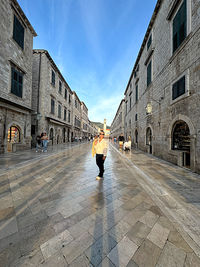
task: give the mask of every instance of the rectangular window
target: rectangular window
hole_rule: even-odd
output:
[[[69,105],[71,102],[71,95],[69,93]]]
[[[75,100],[75,107],[77,108],[78,107],[77,104],[77,100]]]
[[[51,114],[54,114],[55,112],[55,101],[52,97],[51,99]]]
[[[128,112],[127,105],[127,101],[126,104],[126,115]]]
[[[12,71],[11,78],[11,93],[15,94],[17,96],[22,98],[23,82],[23,73],[19,71],[13,67],[11,67],[11,73]]]
[[[135,94],[135,102],[139,101],[138,100],[138,84],[136,85]]]
[[[70,117],[71,115],[69,110],[68,113],[68,123],[70,123],[71,118]]]
[[[13,38],[23,50],[24,48],[24,28],[16,16],[14,14],[14,18],[13,33]]]
[[[150,61],[147,67],[147,88],[149,85],[152,81],[152,61]]]
[[[152,34],[151,34],[148,40],[147,45],[147,51],[151,45],[152,41]]]
[[[67,111],[68,110],[64,109],[64,121],[66,121]]]
[[[130,97],[130,109],[131,111],[132,102],[131,104],[132,99],[131,101],[131,95]]]
[[[59,81],[59,92],[61,95],[62,91],[62,83],[63,82]]]
[[[52,74],[51,81],[52,85],[56,86],[55,85],[55,73],[52,69]]]
[[[186,37],[187,31],[187,15],[186,4],[186,0],[184,0],[177,13],[174,19],[173,20],[173,52],[175,52],[178,47],[179,47]]]
[[[61,118],[61,105],[59,103],[58,108],[58,118]]]
[[[173,100],[182,95],[185,93],[185,76],[183,76],[183,77],[173,84],[172,89],[172,100]]]
[[[65,98],[67,101],[67,89],[65,87]]]
[[[138,119],[137,116],[137,112],[135,115],[135,121],[139,120]]]

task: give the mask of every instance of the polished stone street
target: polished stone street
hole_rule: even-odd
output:
[[[69,266],[119,266],[196,267],[200,267],[200,176],[182,168],[172,165],[140,151],[125,152],[121,151],[117,147],[110,143],[108,156],[105,163],[105,171],[104,180],[100,181],[95,180],[98,170],[94,159],[91,155],[91,143],[79,143],[51,150],[46,153],[35,153],[35,151],[28,151],[24,153],[1,155],[0,160],[0,266],[50,266],[54,267]]]

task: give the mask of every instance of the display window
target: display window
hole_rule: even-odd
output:
[[[18,128],[15,126],[11,126],[8,131],[8,142],[11,143],[19,143],[20,141],[20,132],[19,128]]]

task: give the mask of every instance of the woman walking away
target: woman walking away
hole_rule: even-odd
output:
[[[47,132],[44,132],[42,137],[41,138],[43,146],[43,148],[42,152],[47,152],[47,151],[48,137],[46,133]]]
[[[94,145],[94,150],[96,154],[96,163],[99,168],[99,175],[95,178],[98,180],[104,179],[103,178],[104,168],[104,164],[107,154],[108,145],[104,138],[104,133],[105,132],[101,131],[98,139],[95,139],[93,143]]]

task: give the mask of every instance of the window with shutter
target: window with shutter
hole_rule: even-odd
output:
[[[18,44],[23,50],[24,48],[24,28],[16,16],[17,15],[14,15],[14,19],[13,32],[13,38]]]
[[[65,87],[65,98],[67,101],[67,89]]]
[[[138,85],[136,85],[135,96],[135,102],[139,101],[138,100]]]
[[[11,69],[12,74],[11,75],[12,82],[11,80],[11,93],[15,94],[17,96],[22,98],[23,82],[23,73],[22,73],[13,67]]]
[[[66,117],[67,111],[68,110],[64,109],[64,119],[66,122]]]
[[[173,52],[175,52],[178,47],[179,47],[186,37],[187,33],[187,19],[186,0],[184,0],[177,13],[173,20]]]
[[[152,41],[152,34],[151,34],[148,40],[147,45],[147,51],[151,45]]]
[[[61,118],[61,105],[59,103],[58,108],[58,118]]]
[[[147,87],[148,87],[152,80],[152,62],[150,61],[147,67]]]
[[[51,81],[52,85],[56,86],[55,85],[55,73],[52,69],[52,74]]]
[[[185,76],[182,77],[182,78],[177,81],[177,82],[173,84],[172,89],[172,100],[173,100],[182,95],[185,93]]]
[[[55,103],[54,99],[51,99],[51,114],[54,114],[55,112]]]

